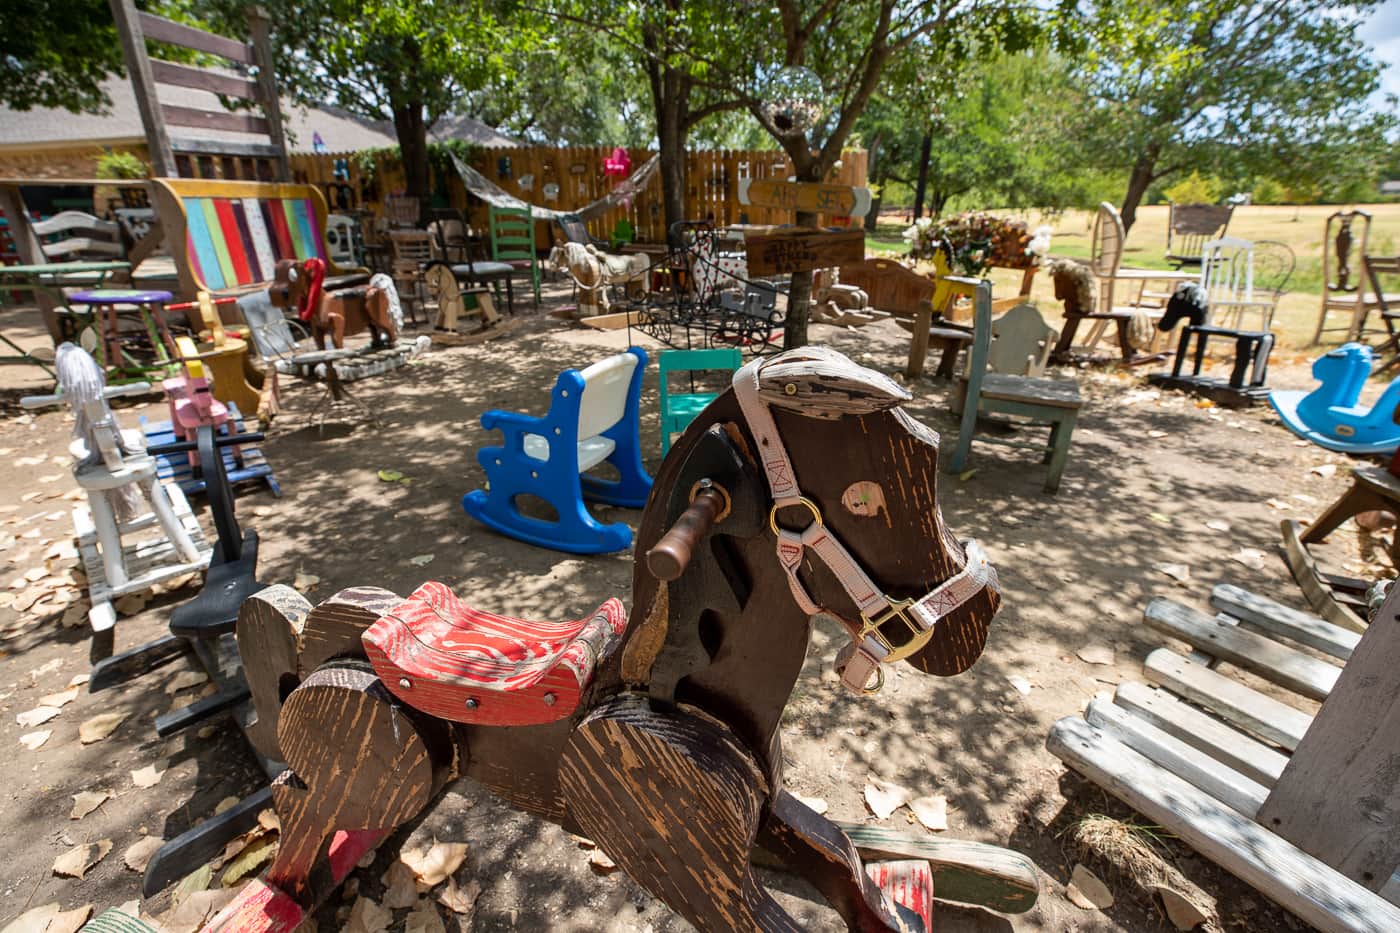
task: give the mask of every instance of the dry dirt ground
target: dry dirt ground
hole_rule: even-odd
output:
[[[1041,873],[1041,897],[1032,912],[1011,918],[971,909],[944,909],[940,930],[1170,930],[1158,900],[1104,860],[1085,856],[1118,897],[1107,911],[1083,911],[1065,899],[1065,885],[1075,859],[1068,831],[1086,814],[1133,815],[1066,769],[1043,748],[1049,727],[1122,679],[1141,678],[1141,659],[1164,640],[1142,625],[1142,608],[1156,594],[1205,608],[1210,586],[1226,579],[1301,608],[1301,598],[1277,552],[1279,518],[1313,516],[1347,484],[1346,458],[1295,441],[1264,408],[1235,414],[1145,389],[1136,372],[1061,371],[1080,380],[1087,399],[1060,494],[1042,494],[1043,469],[1028,455],[982,445],[974,449],[973,475],[942,477],[942,508],[953,531],[982,540],[1000,572],[1005,599],[982,659],[964,675],[940,680],[899,665],[881,694],[859,700],[843,693],[828,670],[840,640],[834,626],[820,623],[785,720],[788,788],[804,796],[824,798],[836,819],[874,821],[860,795],[870,775],[949,800],[949,835],[1008,846],[1029,855]],[[314,601],[354,584],[373,584],[406,594],[426,579],[441,580],[483,607],[519,616],[573,618],[612,594],[628,598],[631,555],[576,558],[502,538],[465,517],[458,502],[484,479],[473,452],[492,440],[476,419],[493,406],[542,414],[557,370],[585,364],[625,345],[625,332],[599,335],[523,310],[521,325],[502,341],[433,352],[407,368],[353,387],[384,419],[378,430],[342,408],[321,433],[307,421],[316,391],[291,385],[264,448],[285,491],[281,499],[257,489],[239,497],[239,515],[262,536],[260,580],[292,584],[299,574],[320,579],[307,594]],[[194,694],[166,690],[187,666],[183,661],[98,695],[81,692],[42,727],[23,727],[15,720],[88,669],[87,626],[63,627],[57,613],[19,613],[11,606],[0,609],[0,825],[8,854],[0,871],[0,928],[36,904],[113,906],[139,896],[139,875],[123,866],[123,853],[146,834],[169,838],[262,784],[252,756],[229,719],[161,741],[151,719]],[[465,782],[441,799],[411,835],[470,843],[457,881],[481,887],[473,918],[447,915],[448,929],[671,931],[687,925],[620,873],[595,874],[586,851],[555,827],[515,812]],[[45,385],[37,370],[11,365],[0,370],[0,457],[6,477],[0,492],[1,588],[43,563],[45,551],[71,535],[67,443],[72,421],[59,409],[23,414],[15,400]],[[1159,851],[1216,905],[1212,923],[1218,929],[1286,930],[1306,927],[1243,884],[1168,838]],[[888,374],[902,370],[908,336],[887,322],[854,332],[814,326],[813,336]],[[811,929],[835,929],[836,919],[809,887],[771,871],[763,877]],[[117,625],[119,649],[156,637],[184,593],[162,597]],[[909,410],[951,439],[955,432],[944,384],[920,380]],[[55,876],[51,864],[76,844],[110,839],[112,851],[80,880]],[[1378,572],[1374,543],[1347,532],[1335,535],[1328,556],[1354,573]],[[79,724],[113,710],[127,718],[102,742],[80,744]],[[655,365],[644,389],[642,432],[657,468]],[[80,821],[69,818],[74,795],[94,789],[115,795]],[[373,867],[356,872],[361,892],[377,893],[393,847],[385,847]],[[40,343],[36,319],[21,312],[7,321],[7,334]],[[1090,643],[1113,648],[1113,665],[1087,665],[1075,652]],[[168,769],[155,787],[137,788],[131,772],[161,761]],[[154,398],[119,410],[126,425],[164,410]],[[1308,385],[1306,368],[1283,365],[1272,377],[1278,385]],[[342,927],[347,901],[322,909],[320,929]],[[1181,584],[1154,568],[1163,563],[1187,564],[1191,578]],[[46,728],[53,734],[35,751],[21,745],[20,736]],[[171,906],[168,892],[142,903],[143,912],[157,916]],[[381,483],[379,470],[401,471],[412,485]],[[924,833],[901,809],[888,824]],[[639,512],[606,509],[607,517],[636,524]],[[1251,565],[1232,559],[1244,548],[1264,553]]]

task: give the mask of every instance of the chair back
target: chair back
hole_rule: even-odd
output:
[[[385,200],[386,215],[392,228],[418,228],[421,213],[421,203],[418,197],[403,195],[388,195]]]
[[[427,227],[431,238],[434,257],[449,263],[458,264],[470,261],[470,241],[467,231],[467,226],[459,211],[452,209],[434,209],[432,213],[433,219]]]
[[[1091,248],[1090,266],[1095,275],[1111,277],[1116,274],[1121,264],[1126,237],[1121,217],[1117,209],[1109,202],[1101,202],[1097,212]]]
[[[532,264],[536,261],[534,229],[530,208],[503,208],[491,206],[489,210],[489,235],[492,261],[530,260]]]
[[[50,218],[32,223],[32,229],[40,240],[40,249],[48,260],[55,261],[106,260],[123,257],[126,251],[122,242],[120,226],[115,222],[102,220],[83,211],[65,210]]]
[[[341,214],[331,214],[327,216],[326,239],[328,257],[340,265],[355,265],[357,261],[355,253],[354,242],[355,221],[351,217]]]
[[[1280,241],[1255,241],[1253,254],[1254,284],[1256,290],[1276,298],[1285,293],[1296,267],[1296,255],[1289,246]]]
[[[737,371],[742,365],[742,355],[739,347],[691,350],[665,350],[659,356],[659,367],[660,409],[664,416],[668,408],[668,400],[672,394],[668,384],[670,374],[709,371]]]
[[[250,338],[261,360],[266,361],[289,357],[296,352],[296,341],[281,309],[273,305],[267,291],[257,291],[240,296],[236,302],[249,329]]]
[[[559,215],[556,220],[567,242],[577,243],[588,246],[592,241],[589,235],[585,221],[576,213]]]
[[[1202,253],[1208,242],[1224,237],[1234,209],[1234,205],[1197,204],[1181,205],[1170,203],[1167,237],[1166,258],[1184,265],[1193,265],[1201,261]]]
[[[639,360],[633,353],[622,353],[607,358],[591,365],[580,372],[585,388],[580,402],[578,436],[579,441],[600,435],[623,419],[626,413],[630,383]]]
[[[432,240],[426,231],[392,230],[389,235],[395,265],[404,264],[426,264],[434,258]]]
[[[950,276],[946,279],[958,285],[973,287],[973,339],[968,352],[967,383],[962,420],[962,431],[972,431],[982,384],[987,371],[992,342],[991,282],[984,280],[974,280],[967,278]],[[970,412],[974,417],[969,420]]]
[[[1249,302],[1254,300],[1253,242],[1235,237],[1226,237],[1208,241],[1203,244],[1200,260],[1201,264],[1201,284],[1209,304]]]
[[[1354,293],[1364,284],[1360,262],[1353,268],[1353,256],[1365,256],[1368,250],[1372,216],[1364,210],[1345,210],[1332,213],[1326,220],[1323,242],[1324,299],[1331,292]]]
[[[994,372],[1013,375],[1039,376],[1043,373],[1049,355],[1059,334],[1054,328],[1047,324],[1036,307],[1028,303],[1021,303],[991,322],[991,339],[987,355],[987,368]]]

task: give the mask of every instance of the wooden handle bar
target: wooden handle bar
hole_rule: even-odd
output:
[[[717,487],[702,485],[689,507],[646,555],[647,565],[654,577],[665,582],[678,579],[685,570],[692,557],[694,549],[726,507],[727,496]]]

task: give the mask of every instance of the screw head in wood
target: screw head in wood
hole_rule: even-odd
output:
[[[787,383],[784,387],[785,394],[791,396],[795,396],[799,390],[795,383]]]
[[[398,684],[400,688],[406,690],[411,689],[412,685],[411,681],[405,677],[399,679]]]
[[[466,707],[469,709],[476,709],[479,705],[479,701],[473,697],[469,697],[465,702]]]
[[[556,698],[553,693],[546,693],[543,697],[543,701],[547,706],[551,706],[555,704]]]

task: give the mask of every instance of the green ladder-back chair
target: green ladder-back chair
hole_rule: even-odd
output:
[[[535,246],[534,224],[530,208],[503,208],[492,206],[489,210],[489,234],[492,260],[509,264],[519,271],[528,271],[533,289],[534,303],[537,308],[540,301],[541,273]]]
[[[701,392],[675,393],[669,390],[669,376],[673,373],[691,373],[703,371],[737,371],[742,364],[740,348],[733,348],[664,351],[659,355],[661,447],[663,456],[670,450],[672,434],[681,433],[718,394]]]
[[[992,337],[991,282],[949,276],[948,280],[959,291],[972,290],[974,305],[974,333],[968,368],[966,398],[963,408],[957,446],[948,466],[948,472],[959,473],[966,468],[979,417],[994,414],[1008,414],[1029,420],[1031,426],[1050,426],[1048,443],[1034,443],[1007,438],[984,436],[982,441],[1041,451],[1049,468],[1044,488],[1047,493],[1056,493],[1066,463],[1073,429],[1082,403],[1077,383],[1071,380],[1047,379],[987,372]]]

